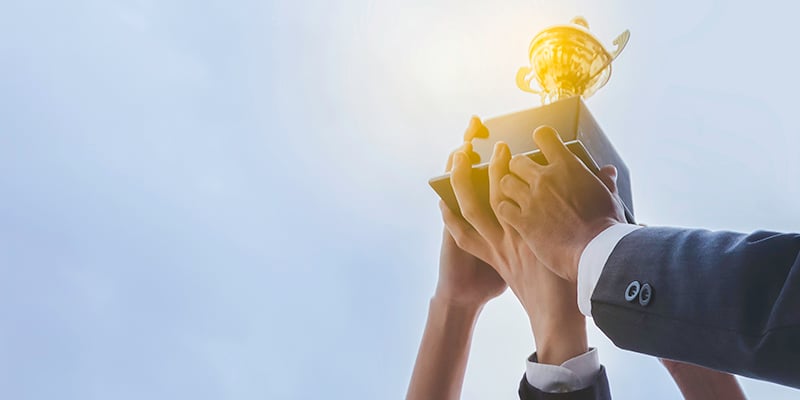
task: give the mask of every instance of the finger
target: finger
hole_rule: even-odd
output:
[[[561,140],[556,130],[550,126],[544,125],[536,129],[533,134],[533,139],[548,161],[549,164],[553,164],[575,158]]]
[[[521,208],[525,208],[529,204],[531,195],[530,190],[530,186],[525,182],[513,174],[508,174],[501,178],[499,185],[503,198],[500,200],[511,200],[517,204]]]
[[[479,117],[473,116],[470,120],[468,127],[464,134],[463,138],[464,142],[471,142],[475,138],[489,138],[489,133],[488,129],[484,126]]]
[[[465,142],[449,154],[448,159],[446,165],[446,172],[450,172],[452,170],[453,164],[454,154],[460,151],[465,151],[468,153],[472,151],[472,144],[467,142]]]
[[[516,228],[520,221],[522,215],[521,210],[519,206],[513,202],[509,200],[502,200],[498,205],[496,210],[498,218],[502,220],[506,223]]]
[[[468,222],[485,238],[493,238],[499,226],[493,216],[481,207],[481,202],[475,190],[472,180],[472,168],[467,156],[464,152],[457,152],[454,157],[453,169],[451,175],[451,184],[460,209],[463,217]]]
[[[503,142],[497,142],[495,145],[493,154],[488,168],[489,180],[489,185],[490,203],[494,208],[503,198],[500,188],[500,180],[509,173],[509,169],[508,165],[511,159],[509,147]]]
[[[457,214],[453,211],[441,200],[439,204],[445,228],[453,239],[458,247],[474,255],[474,251],[478,250],[483,242],[481,237],[473,227]]]
[[[480,163],[481,159],[480,155],[476,152],[474,150],[472,142],[464,142],[462,145],[462,151],[467,155],[469,160],[472,165]]]
[[[531,159],[524,155],[516,155],[511,160],[509,164],[509,171],[517,176],[531,186],[537,181],[543,167]]]
[[[448,159],[446,163],[446,167],[445,171],[448,172],[450,172],[452,168],[453,159],[455,152],[453,152],[449,154]]]
[[[617,192],[617,168],[613,165],[609,164],[604,166],[599,170],[598,175],[600,179],[605,185],[611,193],[616,194]]]

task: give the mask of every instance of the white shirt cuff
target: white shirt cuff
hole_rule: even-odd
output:
[[[577,289],[577,301],[579,310],[587,317],[591,317],[591,297],[607,261],[615,247],[624,236],[642,227],[638,225],[628,224],[615,224],[604,230],[588,243],[581,255],[578,266]]]
[[[527,361],[526,371],[525,376],[527,381],[530,385],[543,392],[550,393],[565,393],[583,389],[591,385],[600,369],[600,365],[598,353],[596,348],[590,348],[587,352],[566,361],[559,366],[555,365],[543,364],[532,361],[535,355],[530,357]]]

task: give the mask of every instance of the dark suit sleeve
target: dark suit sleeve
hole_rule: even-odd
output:
[[[543,392],[530,385],[524,374],[521,381],[518,392],[521,400],[610,400],[611,396],[607,379],[605,369],[602,365],[601,368],[596,375],[595,379],[591,386],[580,390],[562,393],[549,393]]]
[[[752,234],[669,228],[643,228],[626,235],[611,253],[592,295],[592,315],[597,325],[618,347],[664,358],[688,362],[718,370],[800,388],[800,234],[784,234],[769,232],[756,232]],[[646,282],[651,289],[649,297],[639,290],[639,296],[626,300],[626,295],[637,291],[630,286],[634,280],[643,288]]]

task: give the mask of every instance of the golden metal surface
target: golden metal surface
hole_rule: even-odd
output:
[[[590,33],[587,21],[582,17],[574,17],[570,24],[553,26],[542,31],[533,38],[529,48],[530,66],[520,68],[516,77],[517,86],[524,91],[540,95],[543,104],[548,104],[557,100],[577,95],[588,98],[607,83],[611,74],[611,63],[621,52],[629,41],[630,33],[627,29],[612,42],[617,48],[610,52]],[[531,87],[531,82],[535,79],[538,85],[536,89]]]

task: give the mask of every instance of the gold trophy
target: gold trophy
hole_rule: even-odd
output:
[[[590,33],[587,21],[581,17],[576,17],[569,24],[553,26],[542,31],[533,38],[529,48],[530,67],[521,67],[516,76],[517,86],[524,91],[540,95],[542,106],[485,120],[484,124],[489,131],[463,139],[472,143],[473,179],[475,186],[488,205],[488,163],[495,142],[502,140],[508,144],[512,154],[523,154],[544,165],[546,161],[533,141],[532,132],[541,125],[548,125],[556,129],[568,148],[596,174],[601,165],[614,164],[618,171],[618,187],[629,222],[633,222],[633,208],[629,172],[626,166],[590,113],[583,101],[607,83],[611,74],[611,64],[626,46],[630,36],[627,30],[614,39],[615,50],[609,51]],[[428,182],[451,209],[458,212],[458,207],[449,179],[449,173],[432,179]],[[530,86],[534,79],[538,85],[538,89]]]

